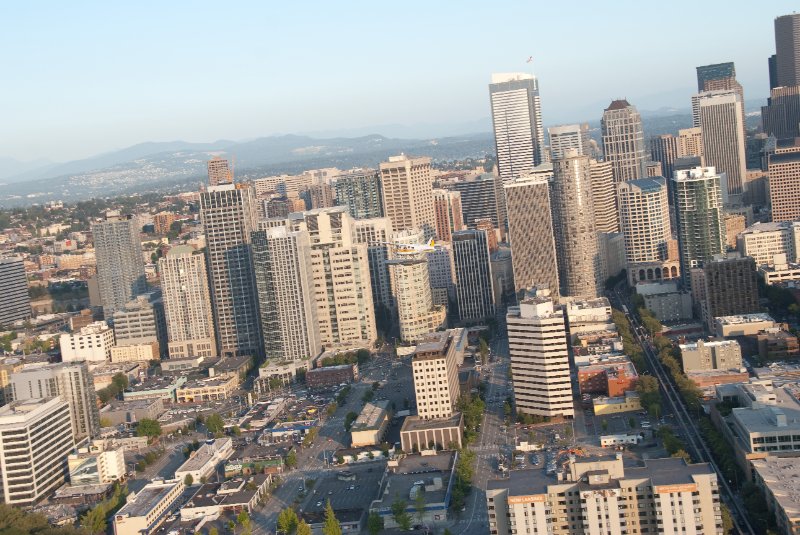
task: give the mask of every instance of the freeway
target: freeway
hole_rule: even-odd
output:
[[[717,465],[709,449],[705,443],[694,420],[690,415],[682,398],[678,392],[671,378],[659,361],[654,347],[650,338],[639,323],[637,317],[629,312],[635,308],[621,289],[621,285],[617,285],[611,298],[621,310],[627,310],[618,305],[626,305],[628,311],[624,313],[633,326],[632,333],[644,351],[650,368],[659,382],[662,394],[675,416],[675,421],[681,430],[691,454],[695,460],[709,463],[717,473],[717,477],[723,491],[723,499],[730,509],[738,533],[751,535],[755,533],[748,520],[746,512]]]

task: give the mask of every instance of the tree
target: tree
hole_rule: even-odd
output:
[[[224,421],[220,415],[216,413],[213,413],[206,418],[205,423],[206,427],[210,433],[217,437],[222,436],[224,429]]]
[[[327,500],[325,511],[325,516],[322,531],[323,535],[342,535],[342,530],[339,522],[336,517],[330,502],[330,500]]]
[[[370,535],[377,535],[380,531],[384,529],[384,521],[382,516],[376,512],[372,511],[369,515],[367,521],[367,528]]]
[[[309,524],[307,524],[304,520],[300,520],[297,526],[296,535],[312,535],[312,530]]]
[[[184,479],[184,485],[187,487],[191,486],[193,484],[194,480],[192,475],[187,473]]]
[[[295,451],[291,450],[287,455],[284,461],[285,465],[289,468],[294,468],[297,464],[297,456]]]
[[[692,461],[691,457],[688,452],[681,448],[671,454],[671,457],[682,458],[686,461],[687,464],[691,463]]]
[[[486,341],[484,338],[480,338],[479,343],[479,352],[481,363],[485,365],[488,354],[489,349]]]
[[[294,533],[298,526],[298,517],[295,511],[291,508],[286,508],[279,513],[277,521],[277,527],[279,531],[287,535]]]
[[[415,506],[415,512],[417,520],[420,524],[423,522],[424,518],[426,504],[424,487],[420,486],[414,498]]]
[[[218,531],[216,527],[212,526],[209,530],[208,535],[218,535]]]
[[[157,420],[150,419],[144,418],[139,423],[136,428],[137,436],[145,436],[151,438],[155,438],[160,436],[162,432],[160,424]]]
[[[391,509],[394,520],[402,530],[408,530],[411,526],[411,517],[406,511],[407,504],[404,500],[397,498],[391,505]]]
[[[238,523],[243,526],[243,527],[248,528],[250,524],[250,518],[248,513],[246,510],[242,510],[237,516],[236,518]]]
[[[129,384],[129,380],[127,375],[121,372],[115,374],[112,378],[112,384],[114,384],[120,392],[124,391],[128,388]]]

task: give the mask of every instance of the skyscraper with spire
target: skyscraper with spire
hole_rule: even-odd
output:
[[[489,87],[490,93],[491,109],[496,149],[498,173],[503,181],[528,174],[536,166],[544,161],[544,132],[542,121],[538,81],[532,74],[522,73],[493,73]]]

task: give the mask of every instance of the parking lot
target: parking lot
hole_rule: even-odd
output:
[[[336,510],[342,510],[368,508],[372,500],[378,497],[379,489],[379,484],[384,472],[386,463],[381,461],[365,463],[342,470],[332,470],[325,473],[324,477],[314,482],[313,486],[307,489],[307,495],[302,505],[303,510],[311,513],[324,511],[327,500],[331,501],[332,507]],[[352,474],[345,478],[343,475]]]

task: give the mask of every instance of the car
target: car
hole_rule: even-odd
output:
[[[322,501],[317,501],[315,505],[318,507],[321,507],[322,505]]]

